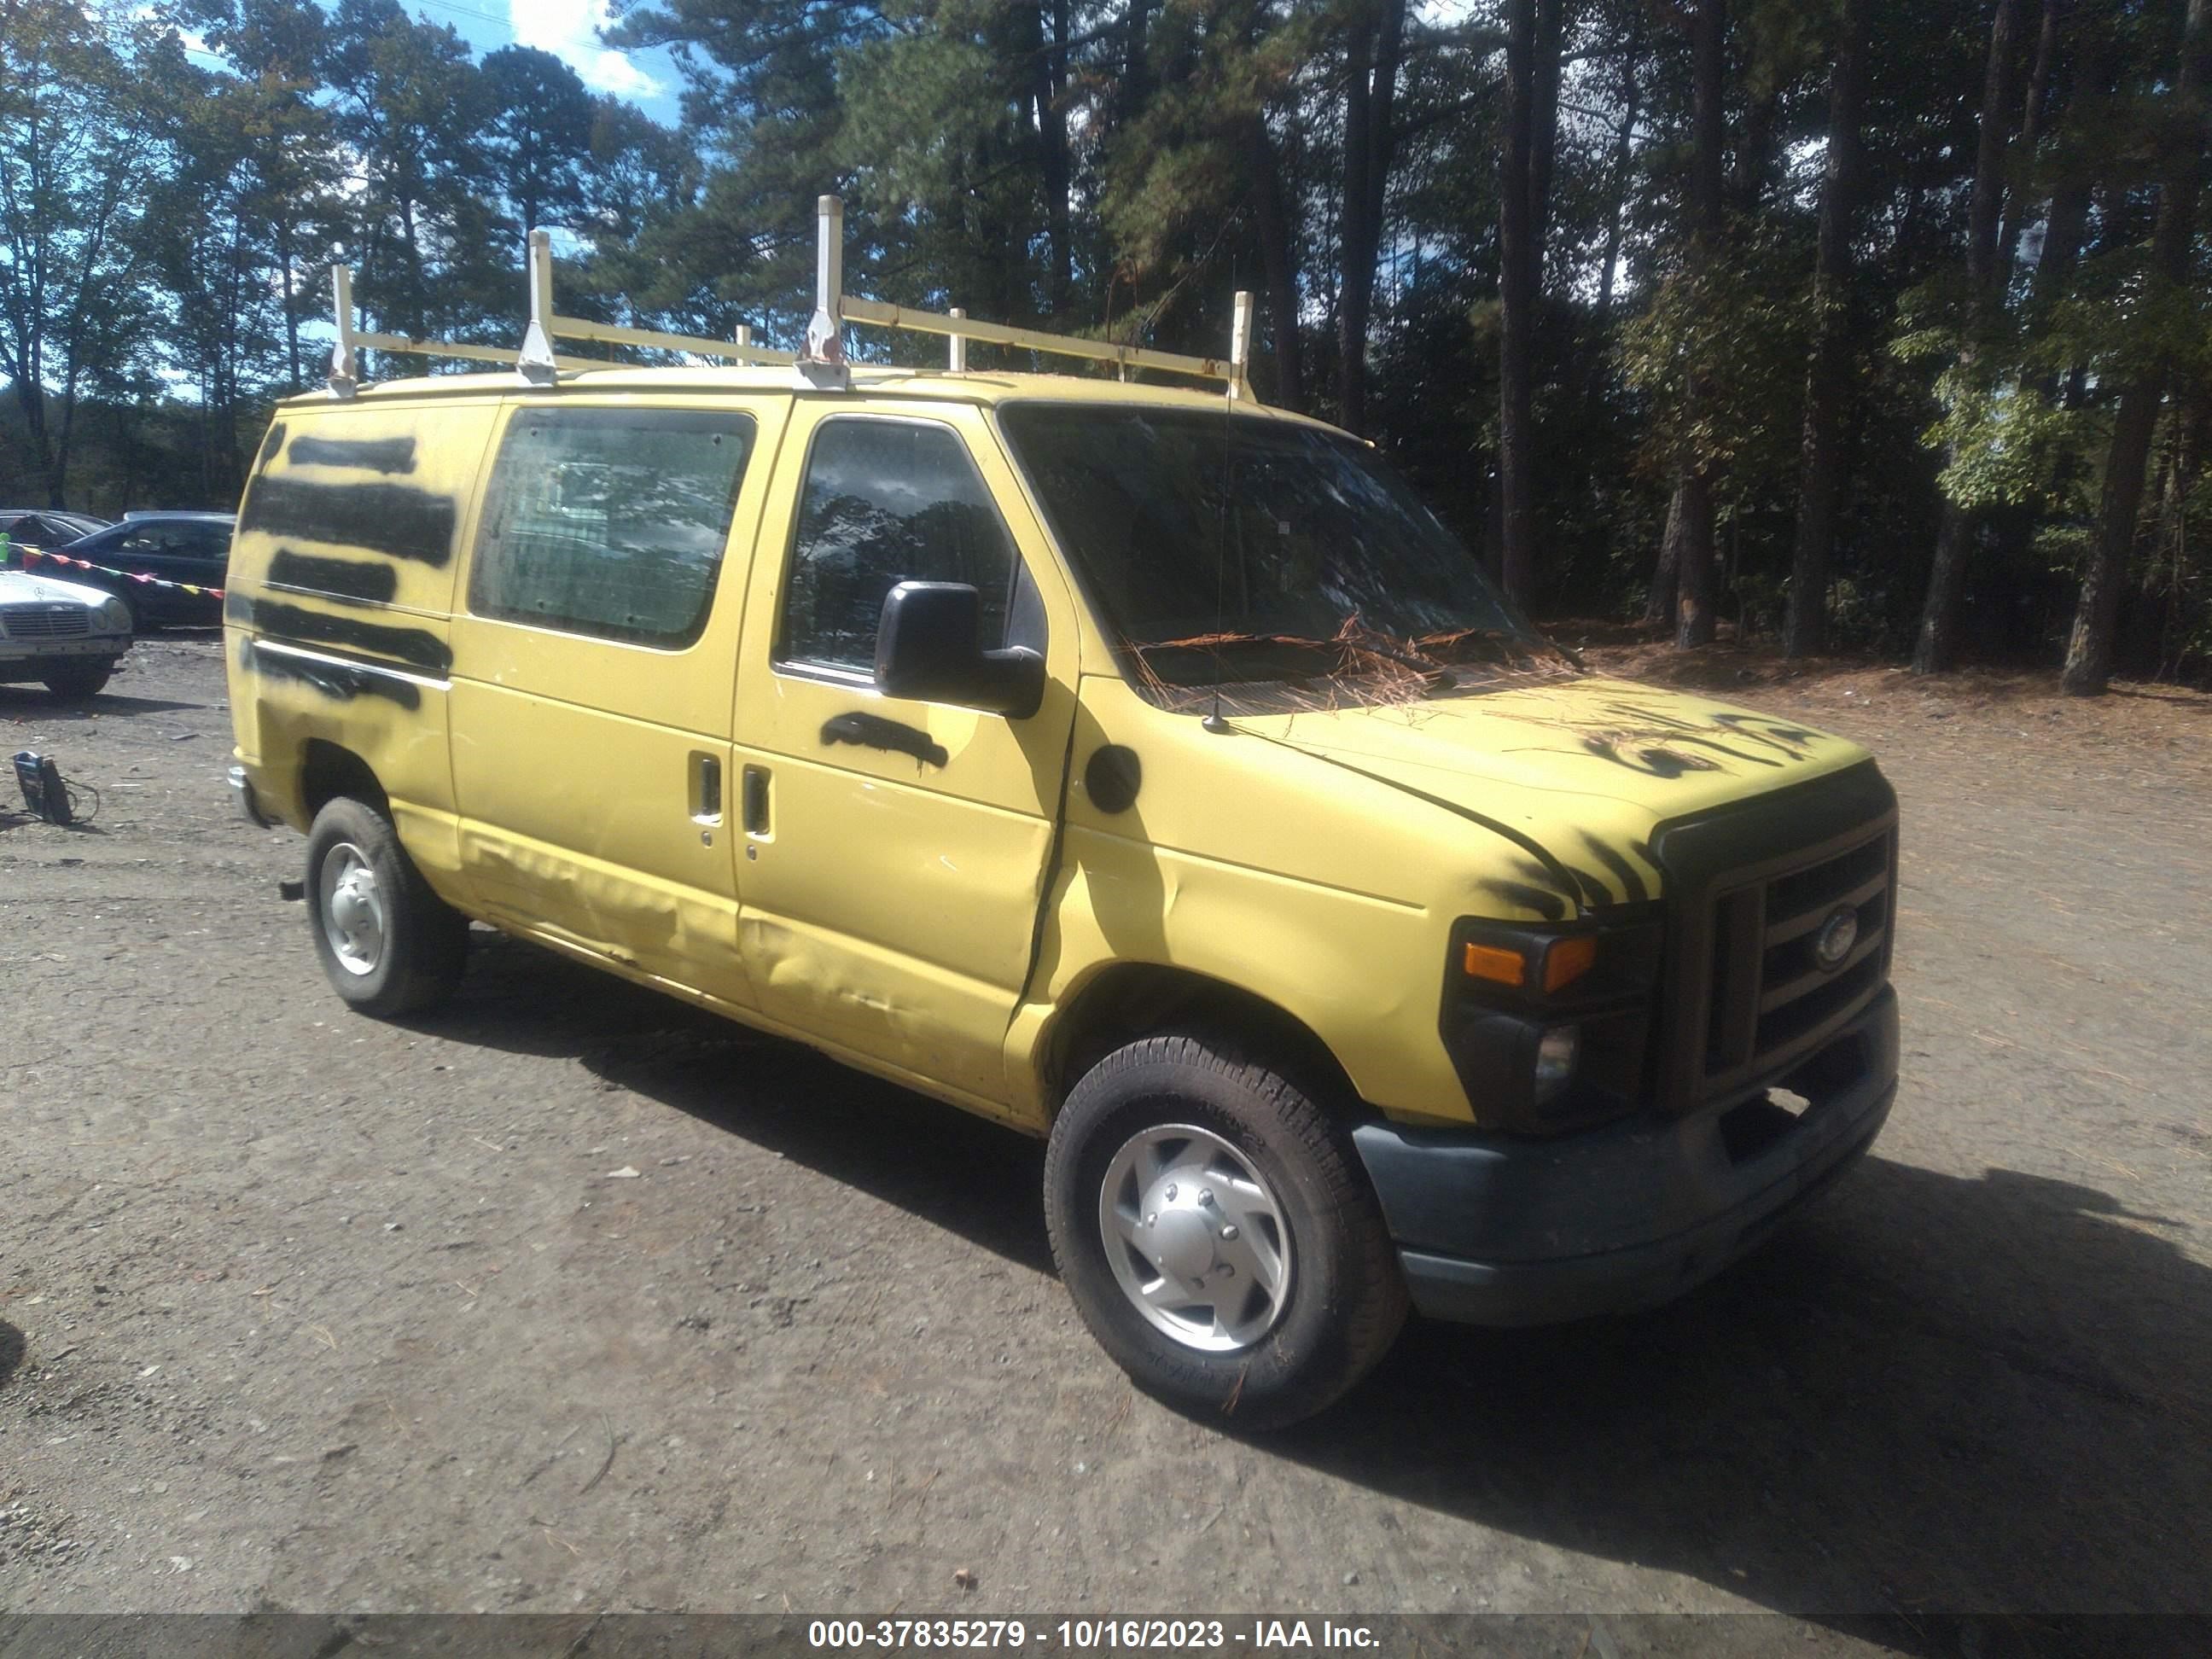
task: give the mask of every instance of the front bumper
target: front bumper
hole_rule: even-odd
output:
[[[1887,988],[1790,1075],[1765,1080],[1803,1092],[1810,1103],[1794,1121],[1766,1101],[1764,1085],[1668,1121],[1647,1115],[1554,1140],[1364,1124],[1353,1136],[1386,1214],[1416,1309],[1431,1317],[1497,1326],[1542,1324],[1656,1305],[1686,1292],[1745,1254],[1863,1155],[1882,1127],[1895,1096],[1899,1043],[1895,994]]]
[[[93,635],[61,640],[9,641],[0,646],[0,681],[40,678],[53,668],[77,664],[88,658],[104,657],[118,659],[129,651],[133,637],[128,635]]]

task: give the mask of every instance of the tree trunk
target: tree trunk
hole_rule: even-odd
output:
[[[1026,101],[1035,131],[1037,155],[1036,169],[1046,221],[1048,243],[1043,311],[1048,317],[1066,310],[1073,267],[1068,206],[1069,155],[1064,94],[1068,0],[1051,0],[1049,16],[1043,3],[1022,9],[1015,22],[1019,30],[1018,49],[1030,68]]]
[[[64,503],[53,471],[51,442],[45,416],[45,393],[38,380],[28,374],[18,374],[14,379],[11,389],[22,418],[25,434],[29,442],[33,459],[47,493],[46,505],[59,508]]]
[[[1275,399],[1281,407],[1302,411],[1305,403],[1297,275],[1289,207],[1285,200],[1273,135],[1267,130],[1264,112],[1254,111],[1248,122],[1246,146],[1255,173],[1252,200],[1266,285],[1277,378]]]
[[[1673,623],[1678,598],[1680,540],[1682,531],[1682,494],[1679,488],[1671,495],[1657,562],[1647,598],[1644,619],[1653,625]]]
[[[1612,160],[1612,205],[1607,219],[1607,230],[1595,320],[1601,330],[1608,319],[1613,299],[1616,268],[1624,236],[1624,222],[1631,179],[1635,126],[1641,112],[1640,86],[1638,76],[1642,58],[1640,28],[1623,64],[1621,92],[1623,116]]]
[[[1123,127],[1146,106],[1150,88],[1147,33],[1152,6],[1152,0],[1130,0],[1124,33],[1122,70],[1115,104],[1116,112],[1115,126]]]
[[[1071,166],[1066,98],[1066,88],[1071,24],[1070,0],[1052,0],[1052,33],[1039,117],[1044,149],[1043,169],[1051,256],[1048,298],[1054,314],[1064,313],[1068,304],[1073,264],[1073,231],[1069,196]]]
[[[2050,83],[2069,0],[2045,0],[2039,32],[2016,145],[2024,168],[2033,167],[2048,100]],[[2036,198],[2034,191],[2024,187],[2012,191],[2002,216],[1996,258],[1996,283],[2001,290],[2009,284],[2027,207]]]
[[[1501,498],[1501,576],[1507,594],[1524,605],[1528,598],[1534,563],[1530,494],[1533,397],[1532,343],[1534,298],[1533,131],[1536,112],[1538,0],[1508,0],[1503,144],[1501,148],[1499,221],[1501,328],[1499,470]]]
[[[1530,94],[1528,181],[1530,271],[1536,289],[1542,289],[1546,245],[1550,218],[1551,188],[1557,152],[1559,95],[1561,78],[1565,0],[1537,0],[1534,29],[1533,77]]]
[[[1362,434],[1365,422],[1366,349],[1388,179],[1395,148],[1393,127],[1395,88],[1407,0],[1381,0],[1365,16],[1354,21],[1347,50],[1340,273],[1338,317],[1340,391],[1345,426],[1354,434]]]
[[[1723,172],[1726,0],[1700,0],[1691,21],[1693,89],[1693,142],[1690,187],[1691,229],[1688,268],[1692,281],[1703,281],[1713,270],[1724,232]],[[1710,463],[1702,456],[1686,456],[1680,465],[1671,514],[1679,540],[1676,559],[1676,643],[1684,649],[1710,642],[1714,636],[1713,588],[1715,493]],[[1685,390],[1686,424],[1694,428],[1712,399],[1707,376],[1693,368]]]
[[[1976,169],[1970,208],[1967,253],[1968,301],[1958,368],[1961,380],[1971,376],[1992,307],[2001,297],[1995,288],[2008,121],[2014,75],[2014,43],[2024,0],[1998,0],[1986,64]],[[1912,667],[1919,674],[1945,672],[1954,665],[1959,608],[1964,593],[1966,562],[1978,515],[1946,496]]]
[[[2062,125],[2062,153],[2068,165],[2052,191],[2028,301],[2034,318],[2045,319],[2070,285],[2085,239],[2099,172],[2088,158],[2102,153],[2096,131],[2106,118],[2112,89],[2116,41],[2107,17],[2094,14],[2084,21],[2073,85]],[[2046,402],[2060,398],[2062,377],[2054,373],[2045,375],[2040,389]]]
[[[2135,536],[2150,446],[2171,366],[2169,351],[2164,351],[2124,388],[2107,459],[2094,548],[2083,582],[2062,679],[2062,689],[2074,696],[2100,696],[2106,690],[2114,631]],[[2189,283],[2197,202],[2202,183],[2204,149],[2212,123],[2208,121],[2207,83],[2212,80],[2212,0],[2189,0],[2178,79],[2161,137],[2164,154],[2160,205],[2152,239],[2151,267],[2159,287],[2183,288]]]
[[[1774,171],[1780,88],[1768,86],[1747,100],[1730,191],[1736,210],[1747,217],[1759,213],[1761,198]]]
[[[299,300],[289,228],[280,220],[274,222],[283,285],[283,316],[285,325],[290,389],[295,394],[304,389],[301,357],[299,326]]]
[[[1860,185],[1862,145],[1859,128],[1865,41],[1870,0],[1846,0],[1831,80],[1829,123],[1813,295],[1814,331],[1801,441],[1801,489],[1784,632],[1784,656],[1818,654],[1826,645],[1826,606],[1829,570],[1843,476],[1844,444],[1850,393],[1849,306],[1851,223]]]

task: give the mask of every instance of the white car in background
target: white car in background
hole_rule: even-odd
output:
[[[0,570],[0,683],[41,682],[57,696],[67,699],[88,698],[102,690],[131,641],[130,610],[120,599],[86,585],[15,570]]]

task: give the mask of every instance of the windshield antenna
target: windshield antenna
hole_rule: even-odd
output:
[[[1224,624],[1225,599],[1226,532],[1229,496],[1232,481],[1232,436],[1237,381],[1232,376],[1224,387],[1222,488],[1217,518],[1217,605],[1213,631],[1216,636],[1212,650],[1214,670],[1212,709],[1202,722],[1202,729],[1217,736],[1234,731],[1222,714],[1223,665],[1220,638]],[[1237,319],[1231,339],[1242,335],[1243,319]],[[1236,277],[1236,262],[1232,258],[1232,289]],[[1232,365],[1232,372],[1243,368],[1240,363]],[[1241,307],[1243,301],[1240,293],[1237,302]]]

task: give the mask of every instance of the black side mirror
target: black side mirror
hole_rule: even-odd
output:
[[[874,661],[877,686],[889,696],[975,708],[1018,719],[1035,714],[1042,703],[1045,676],[1042,658],[1034,651],[1016,647],[986,651],[980,646],[981,598],[975,586],[959,583],[911,580],[898,583],[884,599]]]

